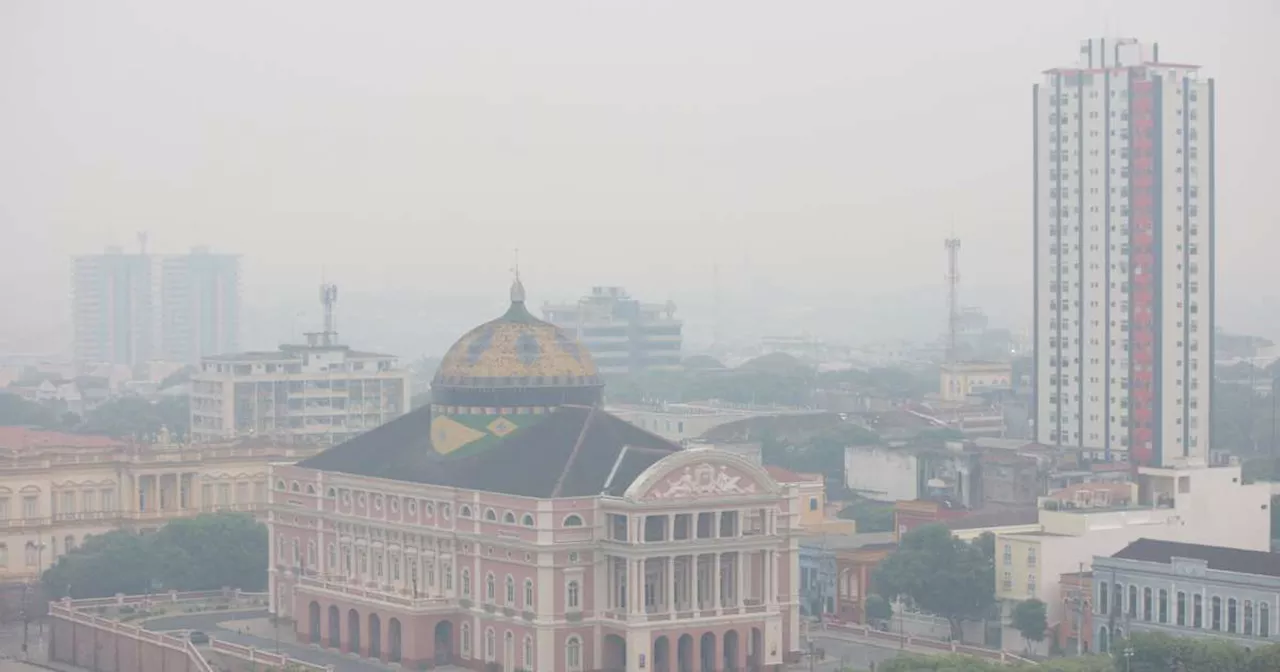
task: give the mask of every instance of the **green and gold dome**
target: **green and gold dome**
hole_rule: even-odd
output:
[[[568,404],[595,406],[601,403],[603,384],[587,348],[559,328],[532,315],[525,305],[525,290],[518,278],[511,287],[511,305],[504,315],[468,331],[447,351],[432,381],[431,441],[438,454],[470,454],[537,422],[556,407]]]

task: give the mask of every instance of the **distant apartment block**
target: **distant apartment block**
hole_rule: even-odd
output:
[[[207,248],[194,248],[190,254],[166,256],[161,261],[161,285],[160,294],[162,355],[165,360],[197,364],[203,357],[234,352],[238,349],[239,324],[241,300],[240,285],[240,259],[238,255],[210,253]]]
[[[281,345],[278,351],[223,354],[203,358],[199,370],[192,378],[190,408],[192,442],[211,442],[249,436],[267,436],[276,442],[336,445],[404,414],[410,407],[410,374],[398,366],[395,356],[358,351],[337,342],[333,317],[337,288],[327,284],[320,289],[325,312],[324,330],[306,334],[307,345]]]
[[[675,307],[673,303],[643,303],[630,297],[623,288],[598,286],[574,304],[544,304],[542,310],[544,319],[566,330],[588,348],[599,370],[606,374],[627,374],[653,370],[672,370],[681,367],[682,322],[674,317]]]
[[[72,301],[75,357],[78,362],[135,365],[153,356],[155,324],[152,258],[145,254],[124,253],[120,248],[108,248],[104,253],[75,257],[72,266]]]

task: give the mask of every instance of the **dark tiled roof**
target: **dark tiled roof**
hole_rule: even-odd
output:
[[[780,438],[786,438],[793,434],[802,435],[838,426],[843,423],[838,414],[823,412],[805,412],[801,413],[786,413],[749,417],[719,425],[708,430],[699,438],[713,442],[739,442],[757,440],[766,432],[772,432]]]
[[[1280,577],[1280,554],[1267,552],[1142,538],[1130,544],[1111,557],[1115,558],[1169,564],[1175,557],[1201,560],[1205,561],[1210,569],[1247,574]]]
[[[430,407],[424,407],[299,463],[303,468],[532,497],[571,497],[607,494],[620,495],[650,465],[681,447],[591,406],[561,406],[538,423],[517,430],[481,453],[460,456],[439,455],[430,442]]]

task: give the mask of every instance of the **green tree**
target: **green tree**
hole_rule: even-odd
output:
[[[1031,642],[1041,642],[1045,637],[1047,629],[1047,613],[1045,603],[1037,599],[1031,599],[1017,603],[1012,614],[1012,625],[1023,636],[1027,651],[1031,651]]]
[[[76,429],[82,433],[107,435],[116,438],[131,438],[142,441],[154,441],[162,428],[166,428],[174,439],[182,439],[187,435],[189,427],[189,403],[186,397],[167,397],[155,403],[138,396],[123,396],[106,401],[88,413],[84,422]]]
[[[916,528],[903,537],[897,550],[880,564],[873,576],[874,592],[887,597],[905,597],[921,609],[947,619],[950,623],[953,637],[959,640],[961,622],[965,619],[980,619],[985,617],[994,601],[994,565],[978,546],[954,538],[949,529],[939,523]]]
[[[14,394],[0,390],[0,426],[29,426],[47,429],[54,429],[59,428],[60,424],[57,414],[51,410]]]
[[[864,606],[866,618],[874,620],[887,621],[891,619],[893,615],[892,606],[891,602],[878,594],[871,594],[867,596]]]
[[[81,546],[63,555],[54,566],[44,572],[42,582],[46,593],[52,600],[68,595],[74,598],[105,597],[118,593],[139,594],[150,590],[157,584],[165,590],[210,590],[228,586],[253,591],[266,589],[269,558],[267,530],[264,525],[243,514],[211,514],[171,522],[154,534],[145,535],[123,530],[87,537]]]

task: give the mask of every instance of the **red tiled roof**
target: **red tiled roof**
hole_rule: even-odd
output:
[[[821,482],[824,477],[820,474],[798,473],[776,465],[765,465],[764,468],[775,480],[781,483]]]
[[[0,449],[9,450],[18,450],[43,447],[62,448],[101,448],[118,447],[126,444],[109,437],[93,435],[84,435],[53,431],[31,429],[24,427],[0,427]]]

